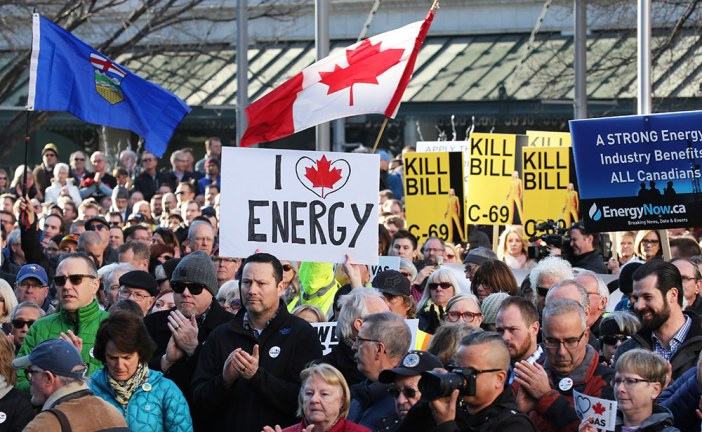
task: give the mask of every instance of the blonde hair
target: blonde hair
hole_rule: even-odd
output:
[[[660,354],[647,350],[638,348],[630,350],[622,354],[617,360],[615,366],[615,370],[618,374],[625,370],[629,372],[634,373],[649,381],[660,383],[663,388],[666,382],[667,368],[667,362]]]
[[[312,365],[302,371],[300,375],[302,385],[298,397],[298,407],[296,415],[301,418],[304,416],[303,407],[303,399],[305,390],[306,382],[315,376],[319,377],[329,385],[336,386],[340,388],[342,395],[342,405],[340,409],[338,418],[345,418],[348,416],[350,404],[350,391],[347,382],[339,370],[328,364],[323,363]]]
[[[504,259],[507,254],[507,238],[511,233],[517,234],[522,244],[522,254],[527,255],[528,251],[527,247],[527,243],[525,240],[525,235],[522,227],[517,225],[513,225],[507,227],[500,236],[497,251],[497,255],[499,260],[504,261]]]
[[[12,310],[17,306],[18,302],[17,298],[11,286],[4,279],[0,279],[0,296],[4,299],[3,306],[2,314],[0,317],[0,323],[5,323],[9,322]]]
[[[12,362],[15,357],[14,352],[14,347],[9,338],[2,335],[0,335],[0,376],[4,378],[7,384],[11,386],[15,385],[17,376],[16,371],[12,366]]]

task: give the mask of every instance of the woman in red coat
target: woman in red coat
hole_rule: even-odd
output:
[[[302,384],[298,398],[298,409],[297,416],[304,418],[299,424],[283,429],[277,425],[273,428],[269,426],[265,427],[263,432],[370,432],[368,429],[346,420],[350,404],[350,392],[347,384],[342,374],[335,368],[327,364],[318,364],[309,367],[301,372],[301,380]]]

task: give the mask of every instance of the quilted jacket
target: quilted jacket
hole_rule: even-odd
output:
[[[130,399],[125,411],[115,400],[113,390],[109,387],[106,367],[92,375],[89,386],[95,395],[103,399],[120,410],[125,417],[130,430],[144,432],[193,432],[193,427],[188,405],[182,393],[172,381],[164,377],[161,372],[150,370],[148,375],[147,382],[140,388],[136,390]]]

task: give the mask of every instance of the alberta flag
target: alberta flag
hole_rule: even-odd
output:
[[[190,109],[181,99],[159,86],[143,79],[106,57],[65,30],[38,14],[33,14],[33,37],[28,98],[28,110],[67,111],[86,122],[130,130],[142,136],[147,150],[159,157],[163,155],[175,129]]]

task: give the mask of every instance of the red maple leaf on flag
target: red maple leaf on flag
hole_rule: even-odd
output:
[[[399,63],[405,49],[388,49],[380,52],[381,41],[374,45],[372,45],[369,39],[365,39],[354,49],[350,50],[346,50],[346,56],[349,64],[345,69],[336,64],[333,71],[329,72],[320,72],[320,82],[329,86],[327,95],[337,92],[346,88],[350,88],[350,106],[354,106],[353,95],[353,85],[358,83],[379,84],[376,78],[393,66]]]
[[[594,412],[598,415],[602,415],[606,410],[606,407],[604,406],[599,402],[592,406]]]
[[[324,188],[333,188],[336,183],[342,178],[340,169],[338,168],[331,169],[331,164],[324,154],[321,159],[316,161],[315,162],[316,167],[305,167],[305,177],[312,182],[313,188],[321,187],[322,191],[321,195],[324,199]]]

